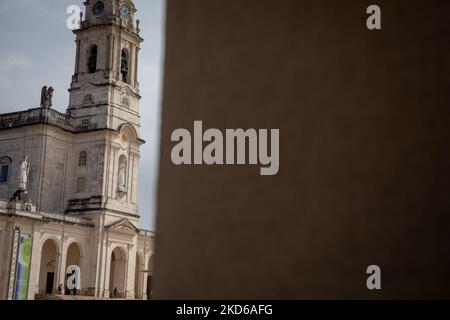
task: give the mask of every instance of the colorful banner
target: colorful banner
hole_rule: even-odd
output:
[[[28,288],[29,276],[31,264],[32,240],[32,236],[21,236],[19,250],[17,267],[15,292],[14,299],[17,300],[27,300]]]

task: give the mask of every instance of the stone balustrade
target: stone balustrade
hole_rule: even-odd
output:
[[[60,127],[68,131],[76,133],[77,132],[83,132],[97,129],[97,125],[96,123],[85,125],[78,124],[76,120],[65,113],[61,113],[53,109],[47,108],[33,108],[29,110],[11,113],[0,114],[0,130],[29,125],[42,124],[48,124]]]

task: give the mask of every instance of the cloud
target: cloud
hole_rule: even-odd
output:
[[[14,52],[9,52],[0,57],[0,71],[3,72],[7,72],[19,70],[24,70],[29,68],[31,64],[31,61],[29,57],[23,52],[19,52],[13,53]]]

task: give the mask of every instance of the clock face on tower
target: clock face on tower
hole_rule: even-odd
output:
[[[127,19],[129,16],[130,10],[128,5],[124,3],[120,7],[120,14],[123,19]]]
[[[104,8],[104,3],[102,1],[98,1],[94,4],[93,9],[93,11],[94,15],[99,15],[103,12]]]

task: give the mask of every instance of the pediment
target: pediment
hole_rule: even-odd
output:
[[[96,86],[90,83],[86,83],[84,84],[80,87],[80,91],[81,90],[87,91],[91,89],[95,89],[96,87]]]
[[[119,220],[107,226],[106,227],[111,230],[135,234],[139,232],[139,229],[134,226],[128,219],[124,218],[124,219]]]

